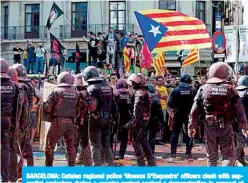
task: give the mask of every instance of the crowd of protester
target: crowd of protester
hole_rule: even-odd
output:
[[[21,63],[22,59],[21,57],[23,57],[23,63],[26,69],[28,74],[34,74],[43,73],[44,71],[44,61],[46,50],[45,52],[44,45],[41,43],[37,44],[39,45],[35,45],[31,42],[33,41],[27,41],[27,44],[25,48],[21,48],[19,43],[17,42],[15,47],[13,49],[14,58],[13,56],[14,64],[19,63]]]
[[[115,32],[113,28],[111,28],[108,34],[99,32],[97,35],[92,32],[88,32],[88,38],[83,37],[83,40],[88,42],[88,51],[89,49],[88,61],[89,65],[93,65],[99,68],[104,68],[104,75],[107,82],[114,88],[119,77],[117,72],[114,69],[120,65],[123,61],[123,50],[126,46],[128,50],[129,57],[131,61],[131,65],[135,64],[138,65],[143,43],[144,43],[142,35],[127,33],[124,36],[122,32]],[[168,124],[161,128],[161,142],[170,142],[171,136],[171,124],[167,109],[167,100],[171,92],[179,84],[179,78],[167,72],[164,76],[154,76],[153,74],[149,77],[147,77],[147,83],[154,86],[159,97],[162,108],[164,121]],[[20,48],[19,43],[15,43],[17,47],[13,48],[14,56],[14,63],[20,63],[22,54],[23,52],[24,65],[27,69],[27,73],[43,73],[44,69],[44,59],[45,51],[42,44],[36,46],[29,40],[25,49]],[[32,111],[31,115],[33,123],[32,124],[32,135],[31,142],[34,142],[34,138],[38,128],[37,123],[40,109],[39,107],[42,101],[42,93],[36,88],[36,104]],[[207,75],[198,75],[192,80],[192,85],[196,93],[200,86],[205,84],[207,79]],[[197,135],[194,142],[204,142],[203,133],[203,127],[201,124],[197,131]],[[181,132],[179,140],[179,145],[183,143],[183,136],[187,135],[184,130],[185,126]],[[37,84],[39,79],[35,77],[32,80],[33,85],[38,88]],[[244,64],[241,71],[242,74],[246,67]],[[236,85],[237,77],[233,81],[233,85]],[[112,70],[111,74],[107,73],[107,70]],[[125,76],[127,79],[128,75]]]
[[[97,67],[102,67],[106,64],[108,68],[111,64],[112,69],[113,68],[119,67],[122,62],[123,54],[123,49],[126,47],[128,51],[128,56],[130,60],[132,65],[136,64],[137,66],[139,63],[139,59],[141,55],[142,45],[143,47],[144,41],[143,36],[136,33],[132,34],[128,31],[124,36],[123,32],[117,32],[112,28],[111,27],[108,33],[109,34],[98,32],[96,36],[96,34],[92,32],[88,32],[88,38],[84,37],[83,36],[84,41],[88,41],[88,48],[89,52],[88,61],[89,65],[93,65]]]

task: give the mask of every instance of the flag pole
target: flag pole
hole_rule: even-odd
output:
[[[68,18],[66,14],[63,15],[66,17],[66,18],[70,23],[72,26],[72,23],[70,19]]]
[[[200,53],[198,48],[198,53],[199,63],[198,61],[199,65],[200,76],[201,78],[201,68],[200,57]]]

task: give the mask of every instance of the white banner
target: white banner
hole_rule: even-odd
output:
[[[244,61],[248,62],[248,26],[244,25],[240,25],[239,27],[240,43],[239,61],[245,62]]]
[[[226,51],[227,57],[226,61],[229,62],[236,62],[237,60],[238,53],[236,52],[238,52],[237,47],[237,42],[238,40],[237,35],[237,31],[235,26],[225,26],[224,29],[224,31],[226,39]]]

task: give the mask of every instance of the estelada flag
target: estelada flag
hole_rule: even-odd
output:
[[[197,49],[192,49],[188,55],[185,59],[183,63],[182,62],[182,67],[185,67],[193,63],[198,61],[199,60],[199,56],[198,51]]]
[[[77,42],[76,45],[76,52],[75,57],[76,67],[75,72],[76,74],[80,73],[80,61],[79,63],[80,59],[80,50]]]
[[[52,7],[53,8],[51,8],[47,22],[46,26],[49,30],[50,29],[52,25],[57,18],[63,14],[65,13],[58,7],[58,6],[54,1]]]
[[[50,32],[51,49],[50,54],[51,52],[51,59],[54,61],[56,61],[61,64],[62,68],[64,64],[65,63],[61,63],[64,62],[64,59],[62,59],[63,53],[63,51],[65,48],[54,35]]]
[[[166,71],[165,66],[165,57],[164,52],[162,52],[158,54],[157,55],[154,59],[153,61],[153,65],[156,71],[156,75],[160,75],[162,76],[164,75]]]
[[[149,10],[143,10],[135,13],[136,17],[145,39],[148,45],[149,49],[152,53],[159,53],[167,51],[174,51],[172,50],[178,51],[184,49],[191,49],[208,48],[212,46],[211,39],[204,23],[200,20],[194,17],[190,17],[180,12],[175,11],[155,9]]]
[[[130,72],[130,67],[131,65],[129,57],[128,49],[125,47],[123,50],[124,60],[124,64],[125,70],[126,72]]]

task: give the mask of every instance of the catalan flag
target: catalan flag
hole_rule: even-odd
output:
[[[125,47],[123,51],[124,57],[124,64],[125,70],[126,72],[130,72],[130,67],[131,65],[128,52],[128,49]]]
[[[189,54],[186,58],[182,64],[182,67],[185,67],[193,63],[198,61],[199,60],[199,56],[198,51],[197,49],[192,49]]]
[[[165,57],[164,52],[162,52],[158,54],[157,55],[154,59],[153,61],[153,65],[156,71],[156,75],[164,75],[166,70],[165,69]]]
[[[151,9],[153,10],[143,10],[135,13],[136,17],[138,21],[143,34],[146,41],[150,50],[154,53],[160,53],[166,51],[178,50],[187,49],[193,49],[206,48],[211,47],[211,39],[204,23],[200,20],[194,17],[190,17],[180,12],[167,10]]]

